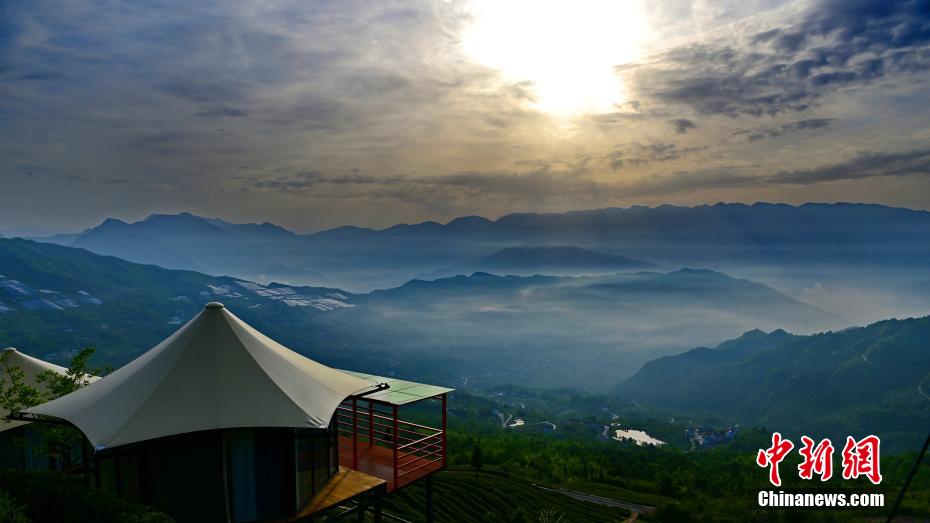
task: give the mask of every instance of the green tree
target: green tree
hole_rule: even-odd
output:
[[[42,403],[42,399],[43,395],[34,387],[24,382],[25,375],[22,369],[17,366],[9,366],[5,361],[3,367],[4,371],[0,376],[0,406],[12,415],[18,414],[24,409]]]
[[[0,376],[0,405],[12,415],[17,415],[26,409],[52,400],[75,391],[91,382],[95,376],[105,375],[111,371],[110,367],[96,368],[92,369],[89,365],[89,361],[95,350],[91,348],[86,348],[73,357],[64,375],[49,370],[36,377],[37,387],[24,382],[24,372],[18,366],[3,365],[4,372]],[[83,441],[83,434],[71,425],[49,424],[36,424],[39,430],[43,432],[43,446],[37,450],[52,456],[66,456],[73,447]]]

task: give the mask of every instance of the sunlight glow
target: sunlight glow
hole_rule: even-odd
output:
[[[542,111],[563,116],[585,113],[601,113],[613,110],[616,104],[624,101],[623,86],[613,67],[640,59],[645,38],[648,34],[648,19],[642,0],[579,0],[567,1],[539,0],[473,0],[469,7],[475,21],[462,37],[462,44],[467,54],[480,63],[500,71],[506,80],[514,83],[531,82],[535,96],[533,105]]]

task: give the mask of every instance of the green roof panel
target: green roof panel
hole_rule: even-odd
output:
[[[403,405],[427,399],[453,391],[454,389],[393,378],[351,371],[342,371],[348,374],[370,381],[374,384],[386,383],[390,388],[364,395],[365,398],[374,400],[393,405]]]

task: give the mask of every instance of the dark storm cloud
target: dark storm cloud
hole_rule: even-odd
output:
[[[826,129],[834,120],[830,118],[819,118],[817,119],[809,119],[786,123],[779,126],[761,127],[750,129],[745,129],[739,130],[733,133],[734,136],[746,136],[747,141],[756,141],[768,138],[774,138],[789,133],[806,130]]]
[[[890,1],[886,0],[832,0],[821,4],[807,13],[801,22],[791,26],[775,28],[749,36],[747,46],[732,40],[717,40],[675,48],[658,57],[656,61],[639,67],[627,68],[640,95],[663,104],[682,104],[703,115],[775,115],[780,113],[807,110],[821,102],[822,97],[842,87],[860,87],[878,80],[927,70],[930,66],[930,3],[925,0]]]

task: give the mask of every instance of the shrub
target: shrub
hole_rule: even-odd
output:
[[[66,521],[78,523],[170,523],[174,521],[171,517],[141,505],[124,500],[111,493],[100,491],[87,487],[82,479],[53,472],[25,471],[11,470],[0,473],[0,487],[11,495],[15,502],[23,506],[26,517],[37,523]],[[0,520],[0,522],[12,521],[16,522],[29,520]]]
[[[29,519],[25,515],[22,507],[17,504],[16,502],[6,491],[0,490],[0,523],[28,523]]]

